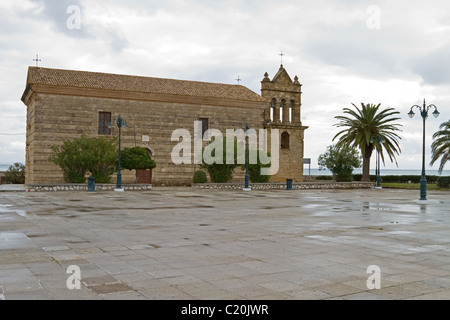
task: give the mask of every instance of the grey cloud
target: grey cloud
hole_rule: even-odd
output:
[[[119,33],[116,29],[96,28],[96,30],[92,30],[90,25],[84,22],[85,17],[83,13],[84,11],[84,7],[80,0],[60,0],[56,1],[52,0],[30,0],[43,6],[43,10],[40,17],[47,22],[52,22],[55,30],[56,31],[72,38],[85,38],[92,39],[101,38],[102,40],[106,40],[114,51],[120,51],[126,47],[128,43]],[[79,28],[69,28],[68,24],[70,25],[74,22],[73,17],[76,12],[68,10],[70,6],[77,6],[80,10],[80,24]]]
[[[356,74],[360,76],[381,79],[394,77],[399,78],[411,77],[413,75],[417,75],[423,78],[427,84],[448,84],[450,80],[450,66],[448,62],[450,55],[450,42],[448,42],[448,33],[441,31],[442,35],[428,31],[419,29],[413,24],[393,24],[392,22],[382,25],[380,29],[372,30],[367,27],[366,22],[362,20],[345,26],[323,26],[315,28],[304,47],[304,52],[314,59],[326,64],[342,67],[346,72]],[[441,23],[442,28],[446,27],[448,23]]]
[[[446,84],[450,84],[450,66],[449,62],[450,54],[450,43],[445,46],[437,49],[430,53],[426,55],[413,60],[413,70],[423,78],[426,84],[437,85]]]
[[[67,10],[70,6],[74,5],[79,7],[82,15],[82,6],[79,0],[60,0],[56,1],[52,0],[30,0],[33,2],[39,4],[43,6],[43,10],[41,14],[41,18],[48,22],[48,20],[52,22],[56,31],[64,34],[71,37],[75,37],[79,38],[88,36],[87,32],[84,28],[76,29],[69,29],[67,26],[67,22],[71,15]]]
[[[318,31],[312,39],[306,44],[305,49],[308,55],[325,63],[346,68],[349,71],[365,76],[379,77],[389,75],[398,74],[403,59],[400,54],[401,48],[389,47],[389,44],[394,41],[389,31],[377,30],[369,30],[363,23],[355,24],[347,27],[326,27],[318,28]]]

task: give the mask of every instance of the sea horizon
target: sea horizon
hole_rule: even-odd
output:
[[[421,169],[381,169],[380,174],[381,176],[392,175],[421,175]],[[331,171],[327,169],[322,170],[318,168],[313,168],[309,169],[309,168],[305,166],[303,174],[306,176],[310,175],[313,176],[323,176],[332,175]],[[438,170],[432,169],[426,170],[426,175],[443,176],[450,176],[450,170],[443,170],[442,175],[439,174]],[[11,165],[4,164],[0,164],[0,172],[7,171]],[[356,169],[352,172],[355,174],[362,174],[362,169]],[[371,169],[370,172],[371,176],[376,174],[375,169]]]
[[[412,175],[419,176],[423,173],[421,169],[380,169],[380,176],[394,175],[398,175],[400,176],[405,175]],[[310,170],[306,166],[304,169],[304,175],[307,176],[309,175],[314,176],[322,176],[333,175],[332,172],[327,169],[310,168]],[[431,176],[450,176],[450,170],[443,170],[441,175],[438,170],[434,169],[426,169],[426,175]],[[355,169],[352,174],[362,174],[362,169]],[[371,168],[370,173],[372,175],[376,175],[376,170]]]

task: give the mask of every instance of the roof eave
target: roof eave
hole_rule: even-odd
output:
[[[127,100],[149,101],[158,102],[169,102],[181,104],[195,104],[228,107],[255,108],[262,109],[268,106],[268,102],[263,98],[253,101],[241,99],[241,100],[212,97],[206,97],[182,95],[159,93],[151,93],[131,91],[126,91],[105,89],[83,88],[77,87],[61,86],[42,84],[28,84],[22,97],[22,101],[27,104],[29,97],[33,93],[51,94],[58,95],[78,96],[102,98],[109,98]]]

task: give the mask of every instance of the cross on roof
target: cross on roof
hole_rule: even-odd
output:
[[[242,80],[242,78],[241,80],[239,75],[238,78],[235,80],[238,81],[238,86]]]
[[[283,65],[283,56],[286,54],[284,54],[282,49],[280,54],[279,54],[281,57],[281,65]]]
[[[38,67],[38,62],[42,61],[43,60],[39,59],[38,54],[36,54],[36,59],[34,59],[32,60],[36,62],[36,67]]]

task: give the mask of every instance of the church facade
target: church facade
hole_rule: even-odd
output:
[[[285,182],[287,178],[299,183],[303,178],[304,131],[308,128],[301,123],[301,85],[296,77],[292,80],[282,65],[272,80],[265,74],[260,95],[241,85],[236,85],[90,72],[33,67],[29,67],[26,86],[21,99],[27,108],[26,163],[26,184],[64,183],[62,171],[48,160],[52,153],[51,146],[85,135],[90,137],[107,136],[117,136],[119,132],[115,123],[119,116],[126,120],[127,128],[121,132],[122,147],[144,146],[158,165],[151,173],[153,185],[188,185],[192,183],[194,171],[201,168],[194,162],[187,164],[175,164],[171,156],[172,150],[179,142],[173,140],[173,131],[185,128],[194,134],[194,123],[201,124],[202,133],[209,129],[216,129],[224,133],[229,129],[236,130],[248,126],[253,129],[267,129],[267,133],[276,128],[279,132],[279,170],[271,178],[270,182]],[[123,169],[123,183],[135,183],[135,173]],[[243,172],[236,172],[236,178],[241,180]]]

